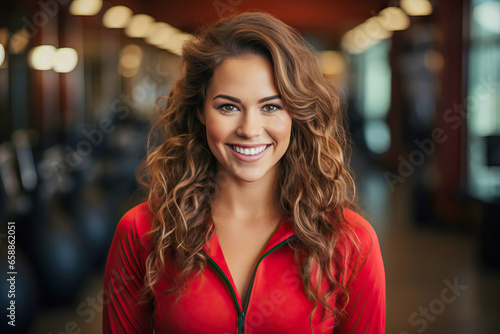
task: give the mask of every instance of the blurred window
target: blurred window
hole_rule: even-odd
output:
[[[383,153],[390,147],[390,134],[389,129],[385,120],[390,106],[391,94],[391,72],[389,61],[390,39],[386,39],[379,42],[360,55],[353,57],[353,65],[358,76],[357,80],[356,95],[356,105],[361,107],[360,113],[364,121],[364,127],[363,132],[365,141],[368,148],[375,153]]]
[[[500,166],[493,166],[488,164],[488,154],[498,154],[500,148],[490,144],[487,151],[487,142],[499,143],[490,139],[500,135],[500,0],[471,0],[470,35],[469,68],[469,82],[467,103],[468,111],[469,169],[470,174],[469,181],[469,188],[473,195],[485,199],[489,199],[500,196]]]

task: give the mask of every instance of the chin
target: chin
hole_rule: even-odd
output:
[[[249,171],[242,170],[234,171],[233,169],[233,176],[238,179],[245,182],[254,182],[264,178],[268,171],[264,171],[260,169],[258,170],[252,170],[254,171],[248,170]]]

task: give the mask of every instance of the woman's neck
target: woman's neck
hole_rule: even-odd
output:
[[[278,170],[275,165],[265,176],[258,180],[253,182],[247,182],[233,177],[229,175],[224,182],[220,178],[218,185],[216,194],[212,202],[212,215],[223,220],[245,225],[250,224],[254,225],[257,222],[273,221],[280,218],[280,214],[278,194]]]

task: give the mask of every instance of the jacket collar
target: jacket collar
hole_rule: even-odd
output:
[[[208,242],[208,243],[203,246],[203,250],[219,267],[224,273],[235,291],[237,291],[222,251],[216,233],[214,232]],[[283,216],[277,228],[269,240],[263,251],[259,257],[260,258],[274,247],[285,240],[295,235],[293,228],[290,222],[286,217]],[[213,224],[213,221],[209,217],[209,224]],[[235,293],[238,295],[238,300],[241,304],[238,292]]]

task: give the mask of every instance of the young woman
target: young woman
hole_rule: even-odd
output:
[[[339,98],[322,76],[317,58],[297,32],[269,14],[250,12],[230,17],[206,28],[183,46],[182,73],[168,97],[167,105],[157,114],[150,137],[151,146],[147,157],[138,170],[138,178],[148,191],[148,200],[127,212],[119,222],[107,261],[104,282],[104,333],[197,333],[383,333],[385,324],[385,274],[377,237],[369,223],[353,211],[354,184],[346,168],[347,135],[344,131]]]

